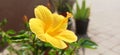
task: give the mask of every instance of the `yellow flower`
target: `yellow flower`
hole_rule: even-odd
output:
[[[57,48],[62,49],[66,48],[68,46],[64,43],[66,42],[71,43],[71,42],[75,42],[77,40],[77,36],[71,31],[67,30],[67,28],[68,18],[72,15],[69,13],[67,13],[67,17],[63,17],[62,15],[55,14],[57,13],[52,14],[47,7],[43,6],[44,5],[40,5],[36,7],[34,11],[35,13],[35,18],[31,18],[29,22],[30,28],[32,32],[36,34],[36,37],[40,39],[42,41],[50,43],[51,45]]]

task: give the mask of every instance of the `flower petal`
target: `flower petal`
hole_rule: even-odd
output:
[[[30,27],[31,31],[37,35],[43,34],[44,32],[44,23],[39,19],[35,18],[31,18],[29,22]]]
[[[64,16],[56,14],[55,12],[53,15],[53,22],[54,20],[52,27],[53,28],[50,28],[48,32],[49,34],[55,36],[53,35],[59,34],[62,30],[66,30],[67,28],[67,22],[63,23],[62,25],[58,27],[58,26],[65,18]],[[56,31],[55,29],[57,26],[58,28]]]
[[[61,15],[59,15],[55,13],[53,15],[53,22],[54,20],[53,24],[54,22],[53,28],[55,28],[61,21],[65,19],[65,17]],[[61,27],[61,29],[66,29],[67,27],[67,23],[64,23]]]
[[[42,41],[46,42],[46,38],[48,37],[44,36],[44,34],[40,34],[40,35],[35,36]]]
[[[50,31],[51,32],[55,32],[61,30],[62,28],[67,26],[66,23],[68,23],[68,17],[69,19],[72,15],[72,14],[67,12],[67,14],[66,18],[63,19],[55,28]]]
[[[64,31],[57,36],[54,36],[57,38],[70,43],[73,42],[77,41],[77,37],[72,31],[66,30]]]
[[[66,48],[67,46],[63,41],[53,37],[48,34],[44,34],[43,37],[46,37],[46,42],[50,43],[52,45],[57,48],[62,49]]]
[[[38,5],[40,6],[36,7],[34,11],[35,11],[35,15],[37,19],[38,18],[42,20],[46,25],[46,27],[44,28],[48,29],[52,23],[53,21],[52,14],[48,8],[42,5]]]

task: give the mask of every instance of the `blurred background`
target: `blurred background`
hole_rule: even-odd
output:
[[[23,21],[24,15],[28,16],[28,18],[34,17],[34,11],[33,11],[36,6],[41,4],[46,5],[48,5],[46,4],[50,1],[48,0],[23,0],[19,1],[13,0],[10,1],[6,0],[0,0],[0,20],[4,19],[5,17],[8,21],[8,23],[4,28],[5,30],[10,29],[16,29],[14,30],[18,31],[24,28],[23,25]]]
[[[88,31],[88,36],[99,45],[98,49],[93,50],[85,49],[86,51],[85,50],[85,55],[119,55],[120,53],[120,33],[119,35],[120,31],[120,0],[86,0],[87,4],[91,9],[90,20]],[[23,19],[24,15],[28,16],[28,18],[34,17],[34,10],[33,12],[34,7],[38,6],[36,5],[42,4],[48,6],[48,4],[49,0],[19,0],[21,1],[13,0],[9,0],[11,1],[5,0],[0,0],[0,21],[5,18],[8,19],[8,23],[4,28],[5,30],[10,29],[16,29],[14,30],[18,31],[22,29],[24,29]],[[81,0],[78,0],[79,5],[81,4]],[[54,11],[54,8],[51,8],[52,11]],[[83,51],[80,51],[80,55],[81,53]],[[74,1],[72,0],[71,0],[72,2]]]

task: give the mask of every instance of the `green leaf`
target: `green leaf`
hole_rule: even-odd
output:
[[[1,35],[2,37],[3,42],[8,42],[10,36],[8,36],[5,32],[1,32],[1,33],[0,37]]]
[[[79,7],[79,5],[77,1],[77,0],[76,1],[76,13],[74,14],[74,18],[80,20],[78,19],[83,20],[87,20],[89,18],[90,14],[90,8],[87,8],[86,5],[86,0],[82,0],[82,7]]]
[[[76,1],[76,5],[77,11],[81,9],[80,8],[77,0]]]
[[[5,33],[10,34],[14,34],[17,33],[13,30],[9,30]]]
[[[22,35],[18,35],[10,38],[12,40],[23,39],[26,37]]]
[[[85,48],[95,49],[99,46],[97,44],[89,39],[83,39],[83,42],[82,40],[81,46]]]
[[[23,34],[27,31],[24,30],[22,30],[17,33],[19,34]]]
[[[69,45],[76,47],[74,46],[78,46],[80,45],[76,42],[74,42]]]
[[[10,39],[13,43],[24,42],[22,43],[29,41],[29,35],[26,33],[23,34],[10,37]]]
[[[85,9],[86,7],[86,1],[84,0],[82,2],[82,9]]]
[[[90,8],[86,8],[85,17],[86,18],[88,18],[90,15]]]

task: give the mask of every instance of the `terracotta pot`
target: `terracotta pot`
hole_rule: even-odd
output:
[[[85,20],[75,20],[76,26],[76,34],[82,35],[86,35],[87,33],[88,26],[89,22],[89,19]]]

